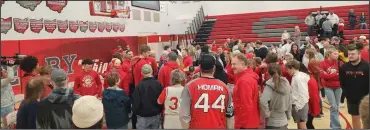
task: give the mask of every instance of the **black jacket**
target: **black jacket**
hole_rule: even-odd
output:
[[[268,50],[266,47],[260,47],[259,49],[255,48],[254,50],[256,57],[260,57],[262,60],[267,56]]]
[[[74,103],[74,102],[79,96],[74,94],[73,90],[68,88],[58,88],[53,90],[52,91],[47,98],[45,98],[40,101],[37,107],[36,114],[37,112],[36,119],[36,123],[37,129],[71,129],[73,125],[72,120],[72,107]]]
[[[360,16],[359,19],[359,23],[366,23],[366,16]]]
[[[151,77],[147,77],[142,80],[135,88],[135,90],[132,97],[133,99],[132,108],[132,112],[137,115],[143,117],[151,117],[160,114],[163,107],[159,103],[158,105],[157,100],[163,89],[161,85],[155,78]]]
[[[103,103],[106,121],[107,127],[109,129],[117,129],[122,127],[128,124],[130,120],[129,117],[129,113],[131,113],[131,103],[130,98],[126,94],[124,90],[118,89],[116,89],[111,87],[104,90],[103,93],[102,103]]]
[[[361,60],[361,61],[358,65],[354,66],[349,62],[346,63],[342,65],[339,71],[340,83],[344,93],[346,94],[346,99],[347,97],[348,102],[356,104],[360,102],[363,97],[369,94],[369,63],[365,61]]]

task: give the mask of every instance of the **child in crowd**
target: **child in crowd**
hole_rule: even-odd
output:
[[[183,86],[186,80],[186,76],[183,72],[178,69],[176,69],[171,72],[171,82],[172,86],[166,87],[162,92],[157,100],[158,104],[164,104],[165,109],[164,110],[164,119],[163,128],[166,129],[181,129],[182,127],[179,118],[179,112],[180,104],[179,100],[181,95],[181,93],[184,87]]]
[[[128,124],[130,120],[129,117],[129,113],[131,113],[131,102],[127,92],[124,92],[127,90],[123,90],[117,86],[121,83],[119,82],[125,82],[120,80],[121,79],[119,74],[115,72],[111,72],[106,76],[106,80],[108,87],[103,91],[103,95],[102,102],[104,106],[104,112],[105,112],[107,128],[110,129],[126,129],[128,128],[127,124]]]

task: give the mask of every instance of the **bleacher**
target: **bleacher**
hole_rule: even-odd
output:
[[[302,37],[301,36],[301,41],[304,41],[307,35],[307,25],[305,25],[304,21],[309,12],[315,12],[321,9],[319,8],[311,8],[309,9],[287,10],[282,11],[262,12],[253,13],[235,14],[212,16],[208,16],[205,18],[209,19],[209,22],[203,24],[196,37],[195,41],[199,43],[212,43],[213,40],[215,40],[217,44],[224,44],[227,38],[233,38],[240,39],[244,42],[253,42],[257,40],[261,40],[265,45],[269,46],[272,44],[279,44],[281,39],[281,35],[284,30],[287,30],[293,37],[294,28],[297,24],[300,28]],[[367,21],[369,24],[369,4],[364,5],[343,6],[331,7],[322,7],[321,10],[326,12],[331,10],[341,18],[345,19],[345,32],[344,30],[345,43],[348,43],[351,38],[361,36],[363,33],[368,39],[369,35],[369,30],[359,30],[359,25],[356,25],[356,30],[349,30],[348,23],[348,13],[350,9],[354,9],[358,20],[358,18],[363,11],[367,17]]]

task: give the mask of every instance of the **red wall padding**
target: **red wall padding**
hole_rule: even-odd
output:
[[[45,58],[50,57],[58,57],[60,60],[60,67],[67,71],[68,71],[68,67],[62,57],[67,55],[76,54],[77,58],[73,62],[72,68],[73,72],[68,76],[71,82],[74,78],[75,74],[81,72],[81,66],[78,65],[78,60],[86,58],[99,59],[98,66],[101,62],[105,63],[110,61],[112,56],[111,50],[115,49],[119,45],[125,48],[128,44],[135,54],[137,54],[138,47],[137,46],[137,36],[130,37],[119,37],[97,38],[84,38],[62,39],[54,39],[30,40],[8,41],[1,41],[1,56],[12,56],[16,53],[20,53],[26,55],[32,55],[38,57],[40,66],[45,65]],[[19,85],[19,82],[14,82],[12,83],[15,94],[21,94],[21,85]],[[24,73],[18,70],[18,74],[17,78],[22,77]],[[19,79],[22,80],[22,78]]]

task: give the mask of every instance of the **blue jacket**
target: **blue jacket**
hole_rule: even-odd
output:
[[[38,102],[36,101],[31,102],[26,104],[24,101],[22,101],[19,108],[17,115],[16,124],[16,129],[36,129],[36,111]]]
[[[106,120],[107,128],[110,129],[115,129],[120,128],[127,125],[129,122],[129,114],[131,111],[131,103],[130,98],[126,95],[124,90],[120,89],[117,87],[109,87],[103,91],[102,103],[103,103]]]

